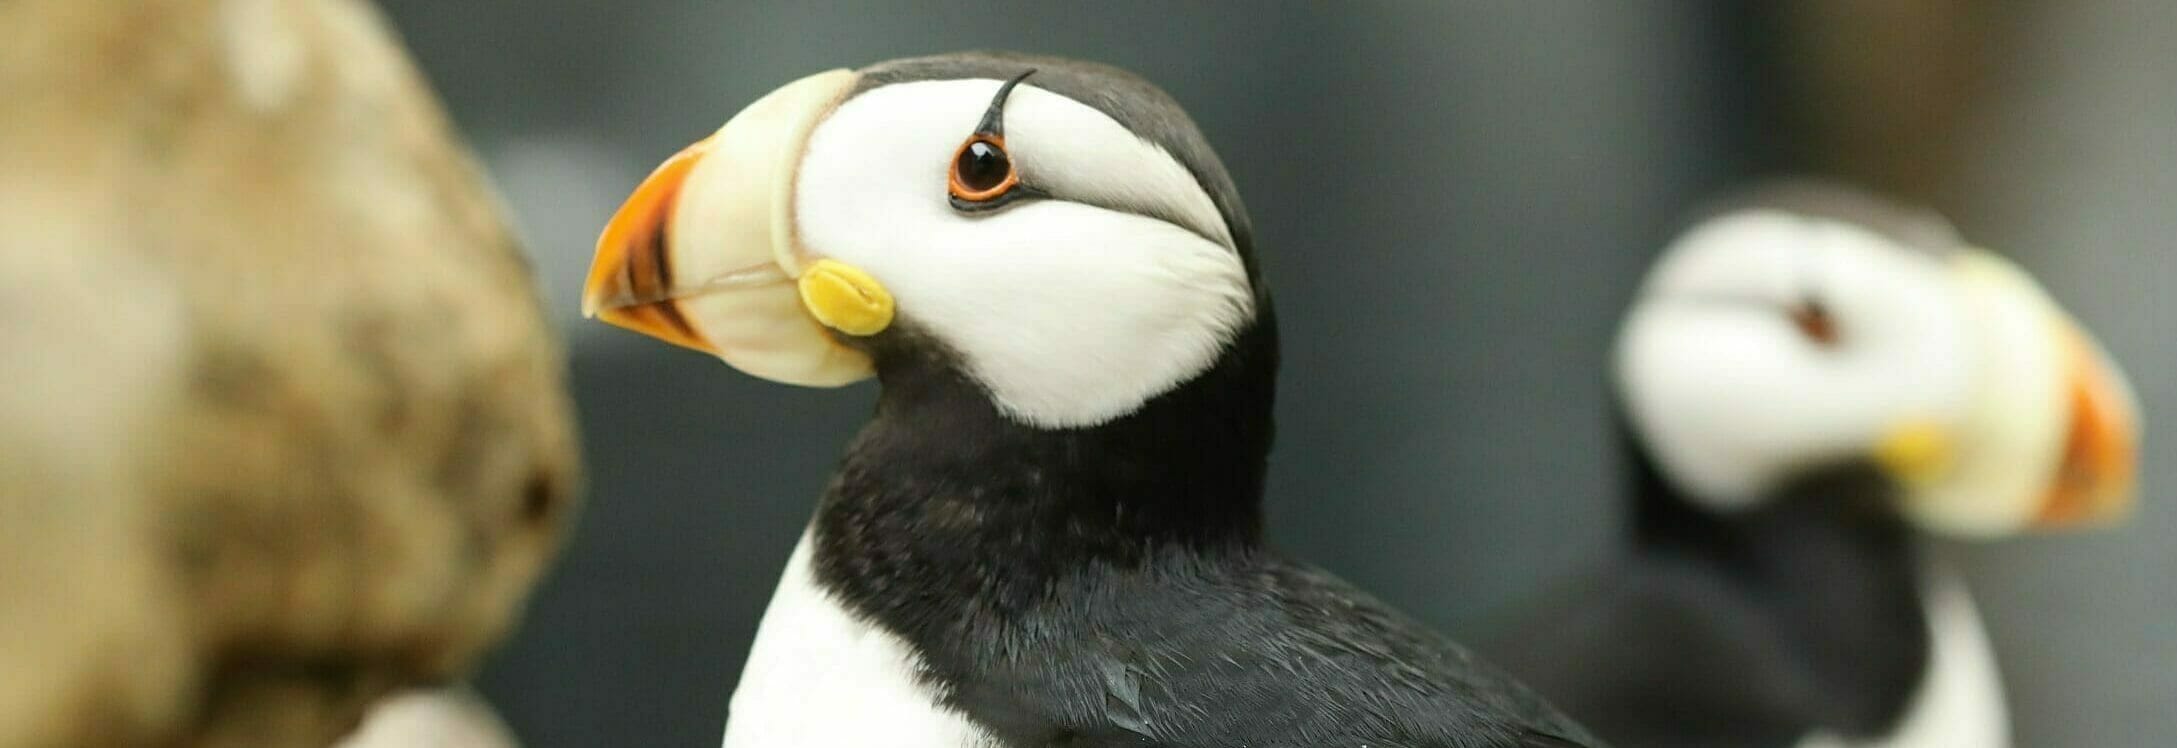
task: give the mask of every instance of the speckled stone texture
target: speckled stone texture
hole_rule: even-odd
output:
[[[0,0],[0,746],[324,746],[353,729],[371,704],[402,687],[460,679],[509,629],[569,520],[580,475],[562,346],[544,321],[530,270],[490,189],[376,10],[353,0]]]

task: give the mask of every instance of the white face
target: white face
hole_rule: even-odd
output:
[[[1042,193],[990,211],[961,210],[947,190],[955,155],[974,132],[1002,82],[987,79],[908,82],[874,88],[844,101],[811,131],[798,170],[793,209],[799,252],[852,264],[882,283],[896,301],[899,325],[940,342],[1010,417],[1045,428],[1085,427],[1111,420],[1207,370],[1254,313],[1252,292],[1233,240],[1211,197],[1175,158],[1090,106],[1036,87],[1032,76],[1013,91],[1003,110],[1004,146],[1024,185]]]
[[[1953,428],[1969,414],[1981,353],[1945,261],[1929,253],[1900,246],[1857,226],[1759,210],[1727,216],[1695,228],[1670,249],[1647,282],[1622,333],[1617,357],[1620,386],[1638,432],[1671,479],[1694,498],[1720,508],[1745,507],[1802,472],[1866,456],[1885,435],[1908,421]],[[1828,315],[1828,331],[1806,319],[1817,307]]]

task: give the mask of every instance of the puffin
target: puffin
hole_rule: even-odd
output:
[[[1262,506],[1278,356],[1276,328],[1246,213],[1229,174],[1186,112],[1160,88],[1110,65],[1007,52],[960,52],[815,73],[762,97],[644,179],[603,231],[585,290],[584,309],[607,322],[709,354],[762,379],[821,388],[877,378],[875,413],[851,441],[784,570],[730,703],[725,748],[884,746],[914,748],[1370,746],[1384,748],[1597,745],[1581,727],[1457,644],[1345,582],[1266,544]]]
[[[1936,540],[1970,542],[2112,524],[2127,515],[2135,493],[2140,417],[2124,376],[2094,339],[2021,269],[1972,245],[1934,212],[1837,182],[1794,180],[1757,185],[1713,204],[1667,247],[1641,285],[1616,341],[1614,376],[1629,519],[1622,550],[1606,567],[1567,583],[1487,650],[1514,673],[1614,745],[1683,748],[2004,747],[2010,734],[2000,672],[1980,617],[1960,576],[1928,548]]]

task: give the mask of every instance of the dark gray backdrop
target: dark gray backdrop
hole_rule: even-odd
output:
[[[576,298],[595,232],[647,169],[774,86],[815,70],[959,48],[1001,47],[1095,58],[1130,68],[1163,85],[1192,111],[1226,160],[1251,207],[1284,325],[1287,356],[1270,504],[1279,540],[1453,633],[1476,638],[1540,584],[1599,558],[1615,525],[1602,370],[1611,329],[1641,270],[1691,199],[1776,164],[1759,37],[1734,3],[1556,1],[1444,4],[1057,2],[873,4],[548,0],[392,0],[387,9],[509,196],[570,339],[592,474],[589,504],[562,564],[538,595],[523,631],[483,672],[481,684],[531,746],[714,746],[742,656],[781,565],[840,446],[867,412],[871,390],[807,391],[759,382],[707,359],[577,319]],[[2172,337],[2177,178],[2176,5],[2100,0],[2067,4],[2035,24],[2001,110],[1975,130],[1968,232],[2038,271],[2132,369],[2151,416],[2177,398]],[[2161,488],[2177,484],[2168,452],[2150,441],[2147,507],[2137,522],[2118,532],[1962,549],[1999,644],[2027,746],[2177,745],[2177,552],[2164,540],[2177,526]]]

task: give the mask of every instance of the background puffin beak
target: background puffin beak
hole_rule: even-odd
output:
[[[2083,330],[2072,324],[2060,329],[2066,357],[2066,396],[2071,412],[2061,460],[2053,482],[2043,499],[2036,524],[2048,529],[2112,523],[2127,516],[2134,501],[2138,467],[2139,417],[2136,402],[2122,373]]]
[[[858,77],[849,70],[833,70],[799,79],[751,103],[711,136],[669,158],[635,189],[600,235],[583,295],[584,314],[664,341],[715,355],[744,372],[773,381],[812,386],[840,386],[868,377],[873,369],[866,355],[838,343],[818,317],[861,323],[853,329],[879,329],[890,320],[890,300],[872,278],[805,268],[794,228],[794,178],[809,133],[851,89]],[[818,281],[832,293],[810,295],[795,280]],[[814,315],[804,297],[836,301]]]

